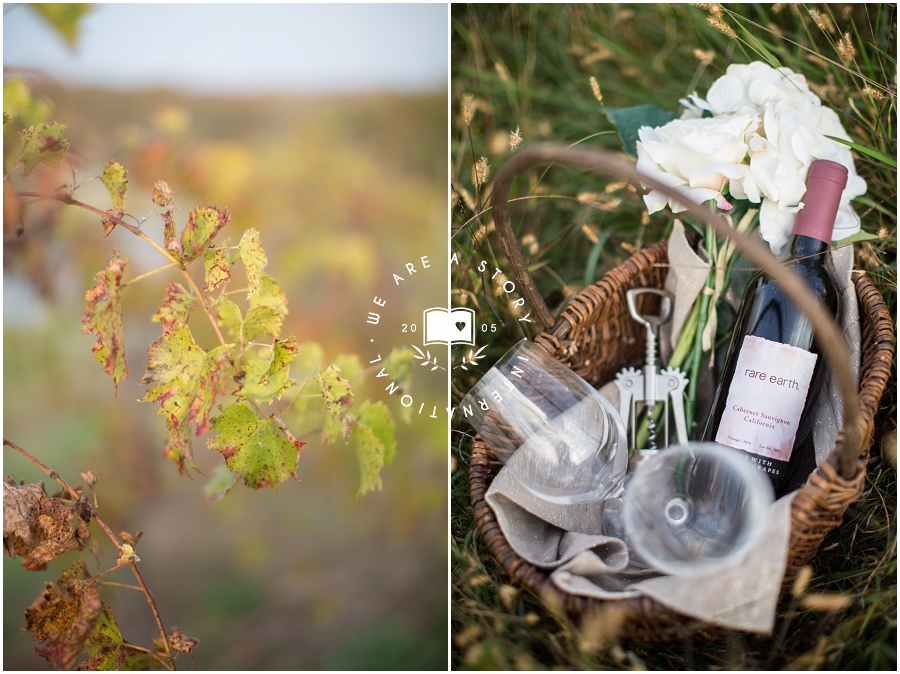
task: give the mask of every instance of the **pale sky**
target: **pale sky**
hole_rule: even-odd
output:
[[[3,57],[5,68],[25,67],[43,71],[65,83],[129,90],[162,87],[197,93],[243,94],[296,92],[309,93],[446,90],[448,62],[448,11],[445,3],[419,4],[97,4],[80,22],[80,39],[74,51],[30,9],[22,5],[4,4]]]

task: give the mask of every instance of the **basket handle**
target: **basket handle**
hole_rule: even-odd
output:
[[[734,230],[723,217],[713,214],[705,207],[688,200],[674,189],[639,173],[634,166],[608,151],[570,148],[542,143],[523,150],[512,157],[497,174],[492,192],[492,212],[501,244],[512,268],[513,273],[526,298],[545,330],[551,328],[556,322],[534,283],[525,263],[512,229],[508,207],[508,194],[513,179],[528,168],[539,164],[560,163],[625,179],[638,186],[650,187],[681,203],[689,214],[704,224],[712,226],[719,235],[731,238],[751,262],[765,270],[781,287],[787,295],[810,319],[826,358],[832,368],[841,392],[844,416],[843,432],[844,436],[843,449],[838,457],[834,451],[828,458],[846,480],[855,475],[861,444],[860,415],[856,388],[845,343],[835,324],[833,316],[815,300],[798,275],[779,263],[768,247],[757,240]]]

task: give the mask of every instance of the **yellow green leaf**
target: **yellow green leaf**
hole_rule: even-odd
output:
[[[323,433],[323,443],[339,439],[346,440],[350,435],[355,419],[350,412],[354,399],[349,382],[340,376],[340,371],[333,365],[329,365],[315,375],[315,380],[324,399],[327,413]]]
[[[370,427],[384,447],[384,465],[390,465],[396,453],[397,447],[393,420],[389,408],[381,401],[373,403],[366,401],[360,407],[356,423]]]
[[[259,403],[268,403],[275,399],[280,399],[283,392],[296,383],[293,379],[288,379],[289,368],[285,367],[281,369],[276,373],[266,377],[270,369],[271,358],[249,358],[243,367],[243,371],[235,378],[241,386],[233,394],[240,398],[249,398]]]
[[[243,334],[244,340],[248,342],[267,334],[270,334],[277,337],[280,331],[283,320],[283,316],[274,309],[264,306],[258,306],[249,309],[245,317],[243,327]]]
[[[194,340],[189,328],[185,325],[174,324],[172,329],[150,345],[147,368],[142,380],[142,385],[151,386],[142,401],[160,402],[160,414],[165,414],[171,428],[182,424],[195,423],[197,436],[208,430],[209,416],[217,396],[225,393],[227,382],[227,358],[234,344],[221,345],[207,353]]]
[[[127,176],[128,171],[124,167],[111,159],[104,167],[101,176],[101,180],[112,198],[113,210],[117,212],[120,218],[124,210],[124,197],[127,190],[128,181]]]
[[[204,255],[205,281],[204,289],[210,291],[215,290],[217,287],[230,280],[231,275],[225,256],[224,251],[220,248],[206,251]]]
[[[243,403],[235,403],[222,408],[221,413],[212,420],[211,429],[219,434],[208,439],[209,448],[221,452],[230,471],[243,478],[245,484],[251,488],[274,487],[289,478],[297,479],[296,466],[300,451],[305,443],[297,440],[287,431],[275,417],[261,418]]]
[[[250,308],[265,307],[272,309],[282,316],[287,315],[288,311],[286,295],[274,280],[262,273],[260,280],[260,284],[258,292],[250,298]]]
[[[266,254],[260,243],[259,232],[252,228],[245,231],[239,245],[240,256],[246,271],[248,282],[248,299],[259,291],[262,274],[268,262]]]
[[[93,352],[96,358],[103,366],[107,374],[111,376],[115,387],[127,377],[121,307],[122,277],[129,258],[120,259],[117,248],[107,263],[106,269],[97,274],[97,284],[86,293],[85,298],[88,302],[82,321],[83,326],[82,333],[96,335],[97,339],[93,347]]]
[[[226,327],[232,339],[240,342],[241,332],[241,328],[243,321],[240,309],[230,300],[223,298],[216,303],[213,309],[216,315]]]
[[[188,261],[193,260],[203,253],[220,229],[226,225],[230,219],[230,215],[226,211],[213,207],[200,207],[190,212],[188,222],[182,234],[183,260]]]
[[[82,16],[91,10],[91,5],[87,3],[37,3],[30,6],[40,15],[63,37],[70,47],[74,47],[78,39],[78,24]]]
[[[175,463],[181,475],[188,475],[188,468],[192,469],[199,474],[203,474],[197,465],[193,456],[193,442],[190,423],[173,424],[171,419],[167,419],[166,424],[169,431],[169,436],[163,451],[163,455]]]
[[[268,383],[269,378],[289,368],[289,364],[295,359],[297,352],[297,345],[295,336],[291,336],[283,340],[275,340],[273,344],[273,354],[267,370],[259,381],[261,383]]]
[[[207,502],[212,503],[220,500],[225,497],[237,482],[237,477],[224,463],[216,466],[210,478],[203,488]]]
[[[361,497],[370,491],[380,490],[382,486],[380,472],[384,464],[384,456],[385,448],[371,427],[358,424],[353,427],[351,435],[355,446],[360,473],[360,482],[357,497]]]
[[[166,293],[163,301],[153,316],[151,321],[162,323],[164,332],[170,331],[175,324],[186,325],[193,302],[193,298],[179,283],[169,282]]]
[[[24,175],[28,175],[37,166],[42,163],[53,169],[57,170],[69,147],[68,141],[63,138],[66,126],[58,123],[53,125],[41,124],[27,128],[20,133],[22,148],[19,156],[24,165]]]

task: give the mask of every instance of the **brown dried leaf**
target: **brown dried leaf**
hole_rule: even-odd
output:
[[[179,628],[174,626],[167,636],[169,647],[176,652],[188,654],[193,652],[199,645],[200,639],[186,636]]]
[[[164,240],[166,249],[180,257],[182,253],[182,246],[176,235],[176,227],[172,211],[172,207],[168,210],[159,214],[164,222]]]
[[[172,190],[165,181],[160,180],[155,183],[152,192],[152,199],[155,205],[166,207],[172,201],[176,193]]]
[[[89,524],[90,520],[90,511],[86,501],[79,500],[75,508],[66,505],[61,499],[48,497],[42,483],[20,486],[13,486],[4,481],[4,552],[11,558],[21,555],[23,568],[30,570],[43,570],[48,562],[69,551],[82,550],[90,538]]]
[[[65,570],[55,585],[47,583],[43,592],[25,612],[26,631],[33,632],[35,641],[48,641],[38,652],[55,669],[71,669],[78,655],[84,650],[88,655],[88,660],[78,667],[88,669],[116,669],[125,661],[126,650],[111,611],[101,601],[95,580],[90,577],[83,559],[78,558],[70,569]]]

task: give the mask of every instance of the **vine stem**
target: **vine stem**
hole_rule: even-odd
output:
[[[125,283],[123,283],[121,287],[126,287],[146,278],[168,269],[173,268],[179,266],[177,262],[173,262],[138,276]]]
[[[227,343],[223,336],[216,320],[199,288],[191,276],[186,269],[182,267],[182,272],[199,299],[204,310],[213,326],[222,346]]]
[[[98,215],[125,228],[132,233],[146,241],[172,262],[180,266],[182,263],[177,260],[166,250],[141,231],[139,227],[129,224],[120,218],[100,209],[74,199],[68,194],[47,195],[35,192],[23,191],[17,191],[17,196],[59,201],[64,204],[76,206],[82,208]]]
[[[166,656],[171,662],[172,658],[169,648],[168,641],[158,608],[149,589],[145,583],[136,564],[127,564],[132,570],[144,593],[156,621],[166,652]],[[21,447],[4,437],[3,444],[10,447],[18,452],[48,475],[52,479],[61,485],[75,498],[77,493],[59,474],[56,470],[52,469]],[[90,510],[93,518],[101,527],[120,552],[123,546],[113,532],[100,517],[95,508],[88,501],[87,506]]]

